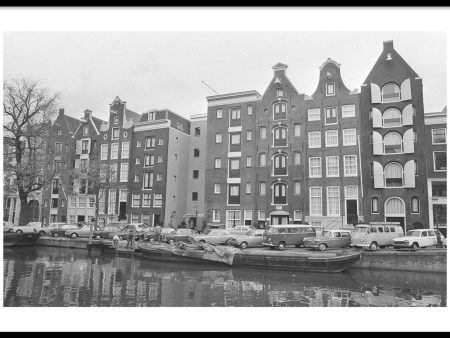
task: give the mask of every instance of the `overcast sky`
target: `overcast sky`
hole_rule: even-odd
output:
[[[207,105],[205,97],[216,94],[200,81],[204,81],[220,93],[255,90],[263,94],[271,79],[273,72],[271,67],[279,61],[288,65],[287,74],[299,92],[311,95],[317,86],[320,65],[329,57],[341,64],[341,72],[344,83],[350,89],[360,88],[382,50],[384,40],[394,40],[394,48],[423,79],[425,112],[440,111],[446,104],[446,32],[310,32],[306,31],[290,32],[230,32],[204,31],[200,32],[4,32],[4,79],[26,77],[41,80],[43,86],[61,93],[60,107],[65,109],[67,114],[79,118],[84,109],[91,109],[96,117],[107,120],[109,104],[117,96],[126,101],[129,109],[139,113],[152,109],[168,108],[181,115],[188,117],[192,114],[206,113]]]

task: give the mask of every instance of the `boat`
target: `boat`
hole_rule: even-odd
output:
[[[360,259],[362,254],[358,251],[336,250],[331,250],[323,252],[318,252],[299,249],[288,251],[275,251],[264,248],[250,249],[243,250],[226,246],[214,246],[207,243],[192,245],[181,242],[176,246],[174,246],[163,243],[151,243],[141,244],[138,246],[143,258],[150,259],[155,261],[182,262],[186,262],[207,264],[226,265],[235,267],[256,268],[273,269],[289,271],[322,272],[331,272],[335,273],[343,271],[350,267]]]
[[[31,233],[3,233],[3,243],[4,247],[29,246],[33,246],[36,242],[39,237],[39,233],[33,233],[35,232]]]

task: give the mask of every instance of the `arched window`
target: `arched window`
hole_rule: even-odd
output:
[[[392,163],[387,164],[384,170],[385,180],[385,187],[402,187],[403,185],[403,168],[400,164],[395,162],[390,162]]]
[[[287,146],[287,128],[285,127],[275,127],[273,131],[273,146]]]
[[[287,175],[287,156],[284,154],[277,154],[273,156],[273,174],[276,175]]]
[[[405,215],[405,208],[403,200],[397,197],[395,197],[388,199],[385,203],[385,215],[394,216],[400,216],[400,217]]]
[[[385,110],[383,114],[383,128],[401,127],[402,125],[402,116],[401,112],[397,109],[393,108],[388,108],[390,109]]]
[[[379,213],[379,202],[378,197],[373,197],[372,200],[372,206],[371,204],[372,213]]]
[[[402,145],[402,138],[400,134],[395,132],[390,132],[384,136],[384,153],[386,154],[401,153],[403,152]]]
[[[418,213],[420,212],[419,203],[419,199],[416,197],[412,197],[411,200],[411,213]]]
[[[286,204],[287,202],[286,194],[287,190],[287,184],[285,183],[275,183],[273,187],[273,200],[274,204]]]
[[[287,113],[286,115],[287,110],[287,106],[286,102],[278,102],[273,105],[273,120],[274,120],[286,119]]]
[[[381,95],[382,97],[382,103],[397,102],[400,100],[400,94],[401,92],[399,86],[394,83],[387,83],[382,89]]]

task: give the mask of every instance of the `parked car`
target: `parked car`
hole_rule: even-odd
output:
[[[111,239],[116,235],[118,235],[119,239],[121,240],[126,238],[128,234],[128,231],[122,229],[124,228],[114,225],[105,225],[107,226],[103,226],[100,230],[95,231],[97,237],[105,239]]]
[[[304,247],[318,249],[321,251],[323,251],[329,248],[341,248],[350,247],[351,243],[351,230],[332,229],[334,230],[324,230],[321,235],[318,235],[314,237],[306,237],[304,240]]]
[[[392,245],[392,240],[395,238],[404,236],[404,232],[402,228],[399,223],[393,222],[373,222],[366,224],[357,224],[352,234],[352,247],[366,248],[370,248],[371,250],[375,250],[379,247],[390,246]]]
[[[3,224],[3,232],[12,232],[12,229],[17,226],[14,223],[6,221],[4,221]]]
[[[239,225],[232,228],[228,228],[227,230],[233,235],[243,235],[247,233],[247,232],[251,230],[251,227],[249,226],[243,225]]]
[[[58,228],[52,229],[50,230],[50,234],[52,237],[56,237],[65,236],[67,230],[68,231],[77,230],[81,227],[76,224],[65,224]]]
[[[197,241],[201,243],[207,242],[213,244],[224,244],[226,243],[228,239],[232,238],[233,236],[228,230],[222,229],[211,229],[204,234],[199,235],[201,234],[194,235],[189,237],[189,240],[193,242]]]
[[[265,231],[264,229],[257,229],[253,230],[250,230],[246,233],[243,235],[238,235],[234,236],[228,240],[226,244],[236,246],[242,248],[240,249],[245,249],[249,247],[257,247],[262,246],[263,235]]]
[[[404,248],[410,248],[414,250],[425,247],[433,246],[437,246],[437,231],[430,229],[415,229],[407,231],[406,236],[392,239],[392,243],[395,249]],[[441,235],[441,239],[444,240],[442,233]]]
[[[175,244],[175,242],[180,241],[188,241],[190,236],[194,236],[196,234],[194,230],[185,228],[180,228],[175,231],[167,233],[163,235],[161,235],[161,241],[163,241],[170,244]]]
[[[283,250],[286,246],[291,245],[298,247],[303,245],[304,238],[309,237],[316,237],[316,232],[315,228],[309,225],[303,224],[287,224],[285,225],[272,225],[269,229],[264,232],[262,244],[265,246],[269,246],[272,250],[273,249]]]
[[[34,222],[29,222],[29,223],[23,226],[15,226],[10,229],[9,232],[22,233],[38,232],[40,230],[39,229],[43,228],[42,223],[43,222],[38,222],[32,221]]]
[[[66,236],[70,236],[71,238],[84,237],[89,237],[90,233],[90,224],[86,224],[80,227],[76,225],[72,225],[69,227],[64,229],[64,235]],[[97,238],[97,233],[93,232],[93,238]]]

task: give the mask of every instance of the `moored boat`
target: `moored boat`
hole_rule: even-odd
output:
[[[34,245],[39,237],[39,233],[3,233],[3,246],[5,247],[26,246],[30,246]]]

